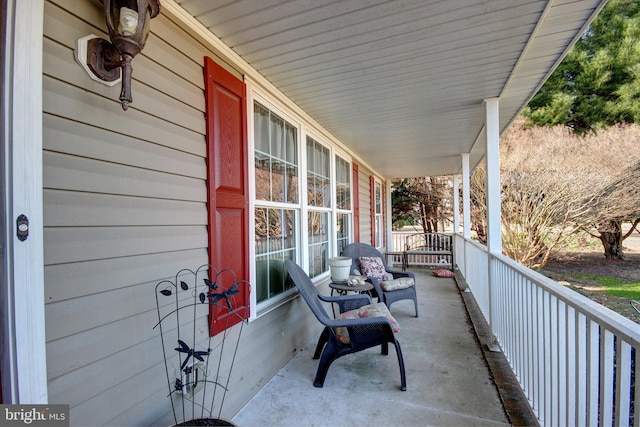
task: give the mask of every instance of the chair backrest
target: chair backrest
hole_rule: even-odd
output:
[[[377,257],[381,258],[386,271],[388,268],[385,257],[376,249],[370,245],[362,243],[352,243],[343,248],[342,256],[350,257],[352,260],[352,264],[350,274],[354,274],[354,270],[361,271],[361,268],[359,262],[359,257]]]
[[[312,281],[303,269],[291,260],[285,260],[284,264],[288,272],[291,279],[306,302],[318,320],[322,323],[326,325],[330,318],[324,308],[321,301],[318,296],[318,293]]]

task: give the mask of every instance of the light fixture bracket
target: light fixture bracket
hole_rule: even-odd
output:
[[[76,45],[76,60],[85,70],[92,80],[99,82],[108,86],[113,86],[121,81],[121,70],[119,64],[108,72],[105,68],[104,73],[96,68],[101,68],[95,63],[98,62],[95,58],[97,50],[103,50],[105,44],[113,45],[106,40],[102,39],[94,34],[91,34],[77,40]],[[91,49],[89,45],[97,45],[97,49]]]
[[[90,69],[96,76],[102,80],[111,82],[120,79],[120,69],[122,61],[120,54],[113,44],[106,40],[99,38],[95,38],[88,41],[87,61]]]

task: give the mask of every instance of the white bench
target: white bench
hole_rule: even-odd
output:
[[[398,262],[398,257],[404,271],[412,264],[426,266],[444,266],[449,267],[453,270],[454,266],[453,247],[453,236],[449,234],[439,233],[417,233],[406,236],[405,241],[405,250],[401,252],[395,251],[386,252],[388,263]]]

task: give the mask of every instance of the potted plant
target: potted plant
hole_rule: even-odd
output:
[[[230,270],[216,270],[212,265],[203,265],[195,270],[181,269],[173,279],[162,280],[155,287],[158,322],[153,328],[159,328],[169,397],[176,426],[233,426],[234,424],[222,417],[223,404],[227,393],[241,335],[247,315],[250,284],[244,280],[237,280],[234,272]],[[228,326],[215,336],[211,336],[209,322],[210,304],[222,308]],[[239,323],[235,317],[241,317]]]
[[[346,283],[349,277],[350,273],[350,268],[352,264],[352,259],[349,257],[340,256],[336,257],[329,258],[329,264],[331,272],[331,278],[333,282],[338,283]]]

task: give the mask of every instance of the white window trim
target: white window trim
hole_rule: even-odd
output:
[[[255,242],[256,237],[255,230],[255,210],[256,206],[281,209],[295,209],[297,225],[295,232],[297,242],[301,242],[301,224],[302,216],[301,211],[303,194],[300,187],[298,204],[294,205],[289,203],[266,201],[256,201],[255,184],[255,146],[253,113],[255,101],[277,114],[290,124],[295,126],[298,132],[298,143],[303,132],[301,121],[286,113],[286,109],[280,104],[256,91],[251,82],[246,81],[247,105],[247,114],[248,168],[249,188],[249,221],[250,225],[249,242]],[[250,322],[268,313],[290,299],[295,295],[295,289],[292,289],[258,304],[256,292],[250,292]],[[249,266],[250,282],[255,284],[257,275],[255,262],[256,258],[255,244],[249,244]],[[301,166],[302,156],[300,148],[298,154],[299,174],[302,170]],[[298,249],[298,256],[301,256]]]

